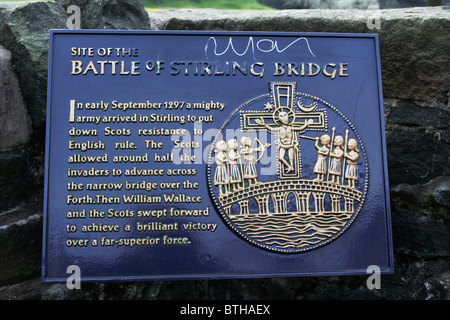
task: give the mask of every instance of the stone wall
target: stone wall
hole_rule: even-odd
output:
[[[450,10],[443,7],[398,9],[376,11],[356,10],[289,10],[252,13],[205,10],[169,10],[146,13],[140,1],[107,1],[62,0],[54,2],[0,2],[0,245],[0,299],[419,299],[449,299],[450,273],[450,234],[449,229],[450,187],[449,151],[450,89]],[[218,280],[83,284],[81,290],[70,290],[63,284],[40,284],[45,135],[48,35],[49,29],[65,29],[68,15],[64,9],[71,4],[79,5],[82,13],[82,28],[109,29],[204,30],[311,32],[379,33],[380,42],[393,231],[395,274],[382,276],[381,290],[366,289],[366,276]],[[366,20],[375,14],[380,20],[380,29],[368,29]]]

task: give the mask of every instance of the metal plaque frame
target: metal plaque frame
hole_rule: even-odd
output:
[[[392,237],[379,47],[377,34],[351,34],[255,32],[164,31],[52,30],[50,34],[46,146],[42,280],[48,283],[66,282],[73,275],[86,282],[214,279],[348,275],[364,275],[373,264],[384,274],[393,272]]]

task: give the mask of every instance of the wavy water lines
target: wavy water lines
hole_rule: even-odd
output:
[[[230,217],[236,226],[244,233],[256,241],[268,246],[274,246],[281,249],[296,249],[318,244],[330,238],[341,230],[345,225],[352,215],[351,213],[325,213],[321,214],[303,213],[285,213],[281,214],[260,214],[238,215]]]

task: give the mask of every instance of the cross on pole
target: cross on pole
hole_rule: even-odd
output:
[[[270,84],[271,96],[271,103],[267,102],[264,106],[264,111],[241,111],[243,131],[268,131],[277,135],[277,154],[279,169],[279,174],[281,179],[301,178],[301,157],[298,134],[313,129],[318,130],[322,130],[326,129],[326,118],[325,110],[315,110],[318,104],[307,107],[303,106],[301,102],[295,99],[296,86],[296,82],[274,82]]]

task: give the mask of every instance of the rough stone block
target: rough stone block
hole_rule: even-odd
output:
[[[34,278],[39,277],[40,273],[41,259],[42,233],[42,209],[39,203],[29,204],[20,206],[7,212],[2,212],[0,222],[0,242],[2,245],[2,250],[0,250],[0,287],[7,284],[18,283]]]
[[[450,78],[450,74],[447,67],[450,63],[450,10],[440,7],[426,7],[422,8],[378,10],[330,10],[326,9],[296,10],[290,10],[259,12],[236,12],[213,10],[182,10],[149,12],[151,27],[156,29],[177,30],[209,30],[254,31],[304,32],[351,33],[377,33],[379,37],[384,97],[418,100],[436,100],[448,104],[448,97]],[[380,29],[367,27],[374,19],[378,19]]]
[[[394,206],[392,211],[393,237],[393,241],[395,245],[395,249],[397,253],[423,258],[449,257],[450,253],[450,249],[448,245],[450,242],[450,231],[448,225],[441,223],[430,216],[425,216],[414,211]]]
[[[95,0],[91,1],[81,0],[57,0],[66,10],[69,5],[76,5],[80,7],[81,13],[81,29],[113,29],[134,30],[149,29],[150,24],[148,15],[145,9],[142,1],[136,0],[107,0]]]
[[[49,32],[50,29],[61,29],[66,27],[66,15],[62,7],[56,3],[55,2],[8,2],[4,3],[0,2],[0,44],[2,45],[12,53],[12,59],[26,105],[31,118],[33,127],[37,127],[45,123],[47,76]]]
[[[389,174],[389,179],[391,187],[404,183],[407,184],[422,184],[441,176],[449,175],[448,157],[449,143],[443,139],[439,131],[424,128],[408,127],[397,127],[396,129],[388,128],[386,133]]]
[[[30,121],[25,104],[24,103],[18,81],[13,69],[10,52],[0,45],[0,150],[8,150],[14,147],[27,142],[31,133],[30,126]]]
[[[444,106],[439,106],[437,105],[433,106],[421,105],[413,101],[399,101],[396,107],[392,108],[388,118],[389,123],[402,125],[412,127],[429,127],[439,129],[448,129],[450,125],[450,110]]]
[[[28,152],[24,149],[19,148],[3,152],[0,152],[0,211],[8,209],[23,201],[30,200],[35,191],[36,184]]]

